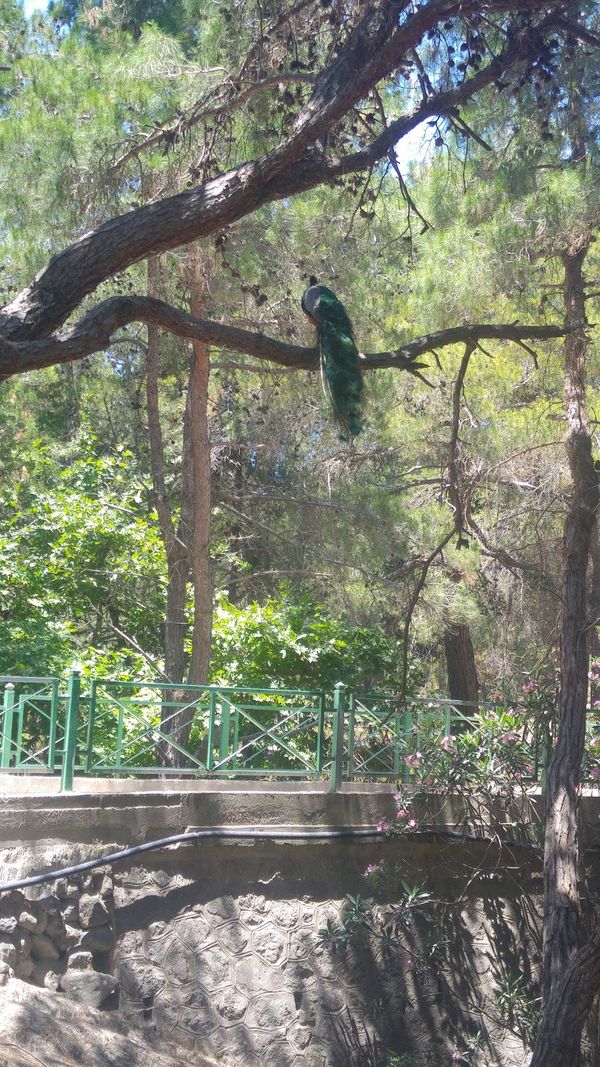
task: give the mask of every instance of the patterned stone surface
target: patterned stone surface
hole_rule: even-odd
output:
[[[54,894],[15,895],[3,902],[0,959],[9,971],[30,983],[58,990],[55,995],[65,997],[82,953],[96,974],[108,976],[96,984],[111,990],[110,976],[118,981],[118,996],[103,1004],[131,1027],[158,1035],[180,1049],[181,1062],[207,1056],[227,1067],[347,1067],[360,1061],[360,1046],[373,1040],[412,1054],[414,1063],[448,1065],[453,1050],[467,1048],[466,1024],[448,1005],[463,1000],[489,1008],[508,964],[517,974],[535,958],[539,926],[529,897],[522,908],[513,888],[500,881],[482,881],[451,915],[451,953],[439,981],[418,981],[399,954],[382,954],[377,943],[339,947],[334,954],[318,937],[328,921],[339,922],[345,893],[366,893],[360,871],[381,857],[377,846],[264,846],[248,848],[216,847],[148,855],[147,864],[103,870],[79,879],[62,879]],[[455,886],[433,845],[421,853],[404,842],[389,845],[406,866],[408,878],[428,869],[442,899],[451,899]],[[468,1056],[471,1067],[516,1067],[525,1060],[522,1045],[498,1025],[489,1031],[481,1051]],[[431,930],[414,927],[415,940],[425,944]]]

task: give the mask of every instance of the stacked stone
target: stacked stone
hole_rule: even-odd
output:
[[[118,988],[118,983],[110,973],[115,939],[113,921],[113,886],[110,869],[101,869],[86,877],[76,876],[61,879],[54,884],[54,892],[49,893],[46,886],[32,888],[25,893],[15,890],[0,898],[0,978],[3,982],[13,976],[37,986],[64,993],[81,1003],[91,1007],[110,1007]]]

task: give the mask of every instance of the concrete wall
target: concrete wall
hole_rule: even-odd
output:
[[[528,1061],[520,1035],[522,1019],[505,1026],[494,998],[513,971],[534,982],[539,948],[540,869],[531,848],[502,848],[430,837],[316,843],[213,841],[165,849],[123,862],[0,901],[0,961],[22,979],[119,1014],[138,1029],[168,1037],[176,1047],[212,1057],[228,1067],[375,1067],[367,1049],[376,1042],[405,1053],[405,1065],[450,1064],[460,1051],[468,1064],[517,1066]],[[0,857],[3,880],[67,865],[113,849],[197,827],[372,827],[394,807],[390,789],[349,791],[333,796],[318,789],[204,789],[163,782],[158,789],[113,783],[111,790],[56,795],[42,782],[20,788],[13,778],[0,800]],[[424,883],[439,903],[417,920],[408,933],[416,957],[393,951],[383,955],[379,944],[368,938],[333,952],[317,936],[329,918],[337,923],[346,893],[369,893],[361,872],[382,857],[394,862],[408,883]],[[438,935],[443,914],[445,939],[437,967],[414,964]]]

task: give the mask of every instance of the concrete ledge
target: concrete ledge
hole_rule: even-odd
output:
[[[106,778],[86,776],[74,777],[72,794],[122,793],[239,792],[247,793],[308,792],[328,793],[330,789],[329,779],[318,780],[279,781],[227,779],[165,778]],[[0,771],[0,795],[60,795],[60,779],[57,775],[42,774],[29,775]],[[351,783],[342,784],[340,792],[361,793],[395,793],[396,783],[379,782]]]
[[[145,782],[79,778],[74,793],[59,793],[57,778],[31,779],[25,777],[9,779],[10,789],[4,790],[5,778],[0,783],[0,850],[26,844],[32,846],[51,841],[102,851],[107,843],[121,848],[185,832],[187,827],[301,828],[374,828],[382,817],[390,819],[395,813],[394,786],[377,784],[346,785],[340,793],[330,793],[325,783],[191,782],[179,780]],[[455,832],[466,829],[478,836],[487,837],[488,826],[503,824],[508,840],[519,834],[519,824],[539,821],[544,800],[539,794],[527,796],[507,806],[499,797],[497,807],[488,818],[473,818],[468,799],[461,796],[415,797],[412,811],[420,828]],[[600,847],[600,796],[596,793],[582,797],[582,841],[584,848]]]

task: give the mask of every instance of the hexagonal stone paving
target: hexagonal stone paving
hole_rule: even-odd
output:
[[[194,952],[203,951],[212,943],[216,942],[216,932],[205,918],[196,915],[184,916],[176,917],[173,927],[175,934],[181,942]]]
[[[219,988],[224,985],[233,985],[232,966],[228,954],[218,946],[213,946],[196,958],[196,976],[199,983],[206,991],[210,992]]]
[[[271,992],[282,988],[282,974],[278,971],[274,971],[270,965],[253,954],[242,956],[234,961],[234,980],[236,988],[243,993],[253,994],[261,992]]]
[[[286,946],[286,941],[280,932],[270,924],[258,928],[253,932],[252,939],[252,948],[259,957],[271,964],[277,963],[283,956]]]
[[[269,918],[279,926],[289,929],[298,924],[298,915],[299,911],[297,902],[279,901],[272,904],[269,913]]]
[[[184,983],[190,982],[195,977],[195,961],[194,954],[180,942],[174,939],[167,951],[164,958],[163,969],[169,981]]]
[[[250,937],[250,933],[243,928],[241,928],[237,922],[231,922],[219,927],[217,931],[218,941],[221,947],[233,957],[240,955],[249,943]]]
[[[230,922],[239,917],[239,908],[236,899],[230,896],[224,896],[215,898],[207,902],[205,906],[206,911],[212,918],[212,925],[217,926],[223,922]]]
[[[353,960],[350,953],[333,955],[317,934],[329,918],[339,922],[340,904],[335,901],[268,899],[262,894],[249,892],[237,898],[229,894],[186,906],[175,916],[155,918],[146,931],[124,933],[117,944],[116,963],[122,984],[123,1010],[150,1011],[159,1033],[178,1032],[185,1043],[217,1058],[221,1067],[328,1067],[335,1020],[349,1008],[356,1009],[358,990],[354,989],[352,975],[345,972]],[[167,895],[172,883],[160,874],[152,883],[160,885]],[[139,900],[148,890],[148,878],[142,889],[134,878]]]
[[[273,994],[260,994],[251,1001],[247,1018],[248,1025],[269,1029],[282,1026],[287,1027],[296,1016],[296,1008],[294,998],[291,993],[275,993]]]
[[[248,1006],[248,999],[235,990],[227,989],[215,996],[214,1001],[214,1008],[221,1022],[221,1025],[231,1025],[240,1021],[244,1015]]]

